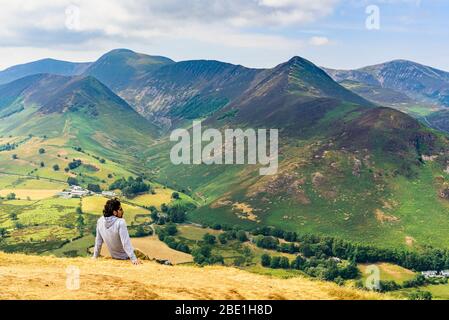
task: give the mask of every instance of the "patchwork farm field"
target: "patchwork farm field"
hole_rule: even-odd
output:
[[[85,188],[91,183],[106,191],[112,182],[122,178],[136,177],[136,175],[128,170],[121,164],[102,157],[100,149],[85,150],[72,143],[70,131],[58,137],[49,138],[45,136],[1,136],[0,145],[7,146],[0,153],[0,227],[6,235],[0,242],[0,250],[44,254],[53,254],[57,256],[85,256],[93,243],[92,233],[95,228],[96,221],[101,214],[107,198],[102,196],[93,196],[67,199],[58,197],[58,193],[69,188],[69,181]],[[155,206],[159,211],[164,203],[168,205],[173,201],[172,196],[173,190],[153,182],[154,190],[129,199],[119,194],[123,201],[125,212],[125,218],[130,228],[134,228],[150,222],[148,207]],[[194,201],[189,197],[179,192],[181,201]]]
[[[403,284],[403,282],[409,280],[413,279],[416,275],[416,273],[412,271],[396,265],[388,263],[377,263],[375,264],[370,264],[378,267],[380,272],[380,281],[394,281],[399,284]],[[359,268],[362,274],[363,281],[365,281],[369,275],[367,272],[367,267],[370,265],[364,264],[359,264]]]
[[[191,255],[169,248],[166,244],[161,241],[155,236],[147,236],[149,237],[133,238],[132,237],[131,241],[135,249],[140,251],[151,259],[156,259],[169,260],[173,264],[181,264],[186,263],[193,262],[193,259]],[[101,255],[104,257],[111,257],[105,245],[101,249]]]

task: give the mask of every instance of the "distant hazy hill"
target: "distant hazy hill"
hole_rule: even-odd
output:
[[[31,75],[42,73],[46,73],[58,75],[68,76],[79,75],[86,71],[86,70],[90,65],[90,63],[76,63],[51,59],[45,59],[37,61],[19,65],[14,66],[0,72],[0,84],[6,83]]]
[[[449,73],[444,71],[409,61],[403,60],[397,60],[355,70],[341,70],[325,69],[334,79],[347,88],[369,100],[382,105],[392,107],[408,113],[420,119],[427,125],[443,131],[449,132],[449,119],[444,109],[449,107]]]
[[[327,72],[337,81],[348,80],[352,80],[370,85],[379,86],[383,88],[388,88],[407,95],[411,98],[415,99],[443,105],[449,107],[449,73],[433,68],[409,61],[403,60],[395,60],[390,62],[348,71],[327,69]]]

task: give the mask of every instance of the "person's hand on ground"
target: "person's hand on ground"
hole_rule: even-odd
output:
[[[143,263],[138,259],[134,260],[132,260],[132,264],[135,265],[139,265]]]

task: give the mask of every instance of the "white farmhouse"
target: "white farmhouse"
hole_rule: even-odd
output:
[[[102,191],[102,193],[100,193],[104,196],[109,197],[115,197],[116,195],[116,193],[112,191]]]

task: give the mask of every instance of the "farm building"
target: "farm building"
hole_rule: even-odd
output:
[[[112,191],[102,191],[101,195],[108,197],[115,197],[116,195],[116,193]]]
[[[74,185],[70,187],[71,188],[67,191],[63,191],[58,194],[61,198],[73,198],[80,197],[93,194],[92,192],[79,186]]]

